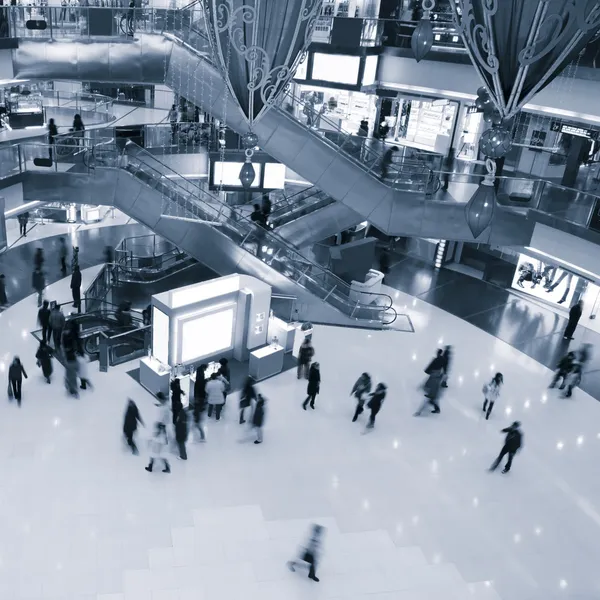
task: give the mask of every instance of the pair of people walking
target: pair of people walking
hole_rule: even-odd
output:
[[[351,422],[356,422],[361,414],[363,413],[365,404],[370,410],[370,414],[366,428],[370,429],[374,428],[376,417],[380,411],[386,396],[387,388],[384,383],[380,383],[376,386],[375,391],[371,393],[372,385],[372,380],[369,374],[364,372],[355,383],[351,391],[351,395],[355,398],[357,403],[353,417]]]
[[[444,354],[444,350],[438,349],[435,357],[429,364],[423,372],[429,376],[422,386],[424,394],[424,399],[418,410],[414,414],[414,416],[420,416],[429,404],[432,408],[431,413],[437,414],[441,412],[439,405],[439,399],[443,385],[446,378],[446,370],[449,362]]]

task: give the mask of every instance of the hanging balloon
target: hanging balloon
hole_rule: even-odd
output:
[[[492,123],[493,117],[493,111],[488,109],[487,106],[485,110],[484,108],[483,118],[484,122],[488,123]]]
[[[493,127],[483,132],[479,142],[479,149],[485,156],[493,159],[500,158],[506,155],[512,146],[512,134],[510,130],[504,127]]]
[[[478,88],[477,92],[477,96],[482,99],[486,97],[489,97],[489,93],[486,87],[484,86],[482,86]]]
[[[501,113],[500,115],[499,111],[495,110],[492,115],[492,119],[491,122],[493,127],[498,127],[503,123],[503,119]]]
[[[486,105],[483,99],[481,98],[477,98],[475,105],[478,111],[480,111],[480,112],[484,110]]]

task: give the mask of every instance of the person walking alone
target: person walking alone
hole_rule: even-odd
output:
[[[316,397],[320,391],[321,376],[319,363],[315,362],[310,368],[309,371],[307,389],[307,396],[302,406],[305,411],[309,403],[311,408],[314,410]]]
[[[208,406],[208,418],[212,417],[213,409],[214,406],[216,421],[220,421],[221,413],[225,399],[224,400],[225,385],[221,377],[219,377],[218,373],[213,372],[210,379],[206,384],[206,394]]]
[[[438,349],[436,356],[429,364],[426,368],[424,372],[429,376],[423,385],[424,399],[419,409],[414,414],[414,416],[420,416],[428,404],[433,407],[431,412],[436,414],[441,412],[438,401],[440,394],[444,376],[444,368],[445,362],[442,349]]]
[[[371,378],[369,374],[365,372],[358,379],[355,383],[350,394],[356,398],[357,402],[356,409],[351,422],[356,422],[358,418],[364,410],[364,405],[365,401],[364,396],[371,392],[372,384]]]
[[[181,388],[181,384],[179,378],[174,378],[170,385],[171,393],[171,399],[172,421],[174,426],[176,424],[179,412],[183,410],[182,396],[186,394]]]
[[[32,286],[37,294],[37,299],[38,307],[42,307],[43,298],[43,294],[45,287],[45,278],[43,273],[40,268],[36,268],[32,275]]]
[[[18,217],[20,236],[26,237],[27,235],[27,226],[29,218],[29,212],[25,212],[21,214]]]
[[[139,454],[137,446],[135,443],[134,436],[139,422],[144,427],[144,423],[139,412],[139,410],[135,402],[129,397],[124,418],[123,431],[126,443],[130,447],[132,454],[137,455]]]
[[[188,421],[187,412],[185,409],[181,409],[177,415],[177,419],[175,423],[175,437],[179,453],[179,458],[182,460],[187,460],[186,444],[188,437]]]
[[[447,382],[453,357],[453,353],[452,346],[446,345],[442,354],[443,364],[443,378],[441,386],[444,388],[448,388]]]
[[[28,376],[18,356],[15,356],[9,368],[8,375],[9,383],[9,387],[15,400],[16,400],[19,407],[21,406],[22,394],[22,385],[23,375],[27,380]]]
[[[563,339],[568,340],[573,339],[573,335],[580,319],[582,314],[582,303],[580,299],[570,310],[569,313],[569,317],[567,325],[565,329]]]
[[[381,408],[386,396],[387,388],[385,384],[379,383],[374,391],[371,395],[367,407],[371,410],[368,423],[366,427],[368,429],[373,429],[375,424],[375,419]]]
[[[70,285],[72,293],[73,301],[73,307],[77,308],[78,312],[81,313],[81,288],[82,278],[80,270],[78,264],[73,271]]]
[[[265,399],[261,393],[257,394],[257,398],[252,416],[252,426],[256,433],[256,439],[253,444],[258,444],[262,443],[263,439],[263,435],[262,430],[264,424],[265,414]]]
[[[43,375],[49,385],[51,382],[51,376],[53,372],[52,358],[53,354],[52,350],[46,342],[47,341],[42,340],[39,346],[35,356],[37,361],[37,364],[42,370]]]
[[[50,324],[50,320],[51,312],[49,308],[49,302],[46,300],[44,300],[42,306],[38,311],[38,315],[37,318],[39,326],[42,328],[42,342],[49,342],[50,337],[51,333]]]
[[[485,419],[488,421],[495,403],[498,399],[503,382],[503,377],[502,373],[496,373],[496,374],[489,383],[483,386],[484,400],[482,410],[485,414]]]
[[[167,445],[166,427],[164,423],[159,422],[155,424],[155,429],[153,438],[150,444],[150,454],[151,452],[149,463],[145,468],[146,471],[151,472],[153,471],[154,462],[158,460],[162,460],[164,464],[163,473],[170,473],[170,466],[168,461],[164,455],[166,451]]]
[[[512,425],[502,430],[502,433],[506,433],[505,442],[498,456],[489,469],[492,472],[496,470],[504,456],[508,455],[507,461],[502,473],[508,473],[511,468],[513,459],[516,453],[522,448],[523,442],[523,435],[520,428],[521,424],[516,420]]]
[[[568,352],[559,362],[556,367],[556,371],[551,383],[550,382],[549,388],[551,389],[558,385],[559,380],[561,380],[561,384],[559,389],[564,389],[566,380],[568,375],[573,367],[575,360],[575,352]]]
[[[297,378],[301,380],[301,376],[308,380],[310,365],[315,352],[313,347],[309,338],[305,338],[299,350],[297,370]]]
[[[68,249],[66,243],[65,237],[59,237],[59,252],[61,271],[63,278],[67,273],[67,269]]]
[[[294,571],[301,561],[302,562],[308,565],[309,569],[308,577],[312,580],[316,582],[320,581],[316,574],[322,542],[322,538],[324,533],[324,529],[321,525],[313,524],[310,539],[303,552],[300,561],[296,560],[292,560],[287,563],[290,570]]]
[[[240,411],[239,424],[244,424],[245,422],[244,414],[246,408],[252,407],[252,402],[256,400],[257,394],[254,385],[254,381],[252,377],[248,376],[245,382],[241,392],[239,406]]]

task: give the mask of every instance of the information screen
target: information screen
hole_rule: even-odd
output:
[[[182,338],[180,362],[187,362],[222,351],[229,350],[233,345],[234,307],[219,311],[188,320],[183,322],[181,333]]]

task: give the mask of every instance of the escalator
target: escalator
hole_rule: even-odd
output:
[[[382,181],[378,174],[381,157],[376,148],[367,147],[364,142],[341,132],[323,133],[305,126],[282,108],[274,107],[254,127],[263,150],[315,185],[326,194],[388,235],[414,236],[472,241],[473,237],[466,220],[464,205],[447,194],[440,200],[434,197],[436,182],[429,168],[417,161],[403,161],[392,168],[390,177]],[[110,39],[89,36],[83,41],[65,40],[58,25],[49,31],[52,41],[40,37],[19,41],[19,48],[13,52],[13,77],[21,79],[81,79],[85,80],[166,84],[178,94],[225,122],[227,126],[241,134],[247,131],[248,127],[219,72],[210,62],[210,52],[206,40],[196,26],[199,16],[185,11],[171,11],[170,16],[159,23],[151,19],[144,25],[146,33],[138,33],[132,42],[125,37]],[[527,244],[534,226],[521,215],[498,208],[492,226],[477,240],[482,243]],[[346,221],[351,214],[339,208],[329,208],[328,213],[305,215],[302,229],[309,230],[317,224],[339,229],[338,221]]]
[[[319,322],[380,328],[398,320],[391,298],[387,294],[354,295],[349,285],[322,266],[307,259],[280,236],[256,226],[250,219],[241,217],[217,197],[206,192],[196,184],[171,170],[154,156],[130,142],[120,160],[115,156],[114,167],[97,167],[88,173],[26,171],[23,178],[24,197],[44,195],[51,202],[56,196],[68,202],[87,203],[100,194],[107,199],[112,199],[115,206],[215,272],[224,275],[242,272],[258,277],[268,283],[279,293],[297,298],[297,319]],[[44,145],[38,145],[39,152],[46,155],[48,151]],[[405,329],[403,317],[396,326]]]

